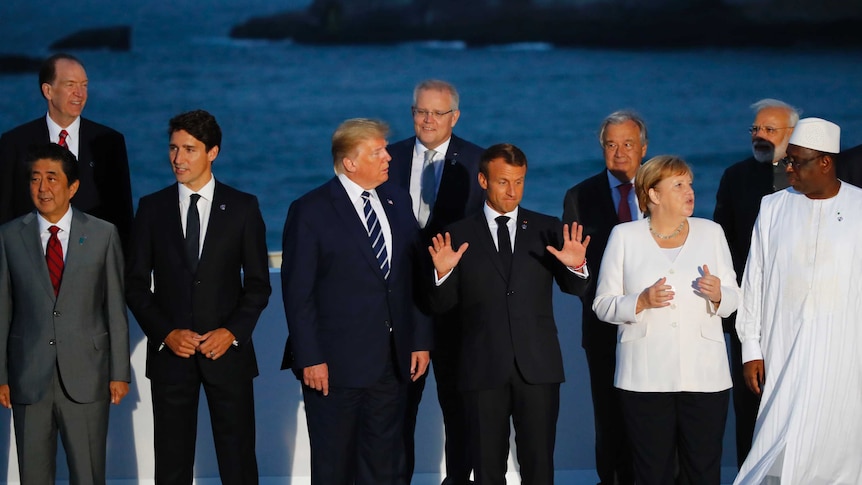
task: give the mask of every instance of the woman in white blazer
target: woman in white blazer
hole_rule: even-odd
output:
[[[640,208],[647,215],[646,219],[618,225],[612,231],[602,262],[593,309],[601,320],[619,325],[615,386],[620,389],[623,415],[632,445],[636,481],[639,485],[674,484],[675,456],[678,452],[680,472],[688,478],[687,483],[720,484],[720,463],[731,381],[721,319],[737,309],[740,293],[725,236],[721,227],[711,221],[692,217],[694,202],[691,170],[681,158],[658,155],[640,167],[635,177],[635,188]]]

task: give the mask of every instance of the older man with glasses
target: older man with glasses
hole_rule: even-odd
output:
[[[483,149],[453,134],[453,130],[460,117],[458,90],[446,81],[429,79],[421,82],[414,89],[411,110],[415,135],[391,145],[388,149],[392,158],[389,168],[389,182],[409,191],[412,199],[414,215],[421,229],[423,243],[430,244],[431,238],[445,227],[482,208],[484,193],[478,182],[478,166]],[[468,458],[466,443],[466,422],[461,395],[456,386],[458,374],[458,351],[460,347],[460,327],[456,311],[435,317],[435,346],[431,356],[439,403],[442,411],[445,429],[446,485],[466,485],[472,468]],[[414,470],[414,434],[419,404],[425,387],[425,376],[410,384],[404,429],[405,469],[405,482],[409,484]]]
[[[788,187],[788,181],[784,166],[778,162],[785,156],[789,140],[799,119],[799,111],[783,101],[767,98],[750,105],[756,114],[753,123],[750,127],[752,156],[727,168],[722,176],[717,193],[713,219],[725,230],[738,282],[741,282],[750,243],[751,235],[762,197]],[[734,328],[735,314],[724,320],[725,331],[731,334],[731,373],[733,380],[733,403],[736,420],[736,437],[737,465],[741,467],[750,447],[760,398],[748,390],[742,377],[741,350]]]

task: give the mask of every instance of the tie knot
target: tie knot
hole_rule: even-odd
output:
[[[429,149],[425,151],[424,156],[424,162],[427,164],[432,162],[434,157],[435,156],[437,152],[435,150]]]
[[[48,228],[48,230],[52,236],[55,236],[60,230],[59,226],[53,225]]]
[[[618,189],[623,197],[627,197],[634,185],[630,182],[627,183],[625,183],[618,186]]]
[[[67,146],[66,139],[68,136],[68,132],[64,129],[60,131],[59,136],[58,144],[61,146],[65,147]]]
[[[502,215],[504,216],[499,216],[495,218],[496,222],[497,222],[498,226],[506,226],[509,219],[510,219],[508,216]]]
[[[370,201],[371,196],[370,192],[366,191],[361,192],[361,196],[364,200],[369,201]]]
[[[191,204],[197,204],[201,197],[201,195],[196,193],[194,193],[190,195]]]

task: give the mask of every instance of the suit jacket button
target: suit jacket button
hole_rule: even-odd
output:
[[[53,311],[53,316],[56,317],[60,317],[61,315],[59,311]]]
[[[55,345],[55,339],[51,339],[50,341],[49,339],[49,345]]]
[[[201,281],[199,280],[195,280],[194,282],[194,286],[195,284],[196,286],[201,284]]]

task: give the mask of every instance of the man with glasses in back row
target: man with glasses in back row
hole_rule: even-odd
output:
[[[413,212],[421,228],[422,243],[428,245],[435,234],[442,232],[443,228],[481,209],[484,196],[478,181],[478,166],[483,149],[454,135],[452,131],[460,116],[458,91],[450,83],[438,80],[424,80],[414,88],[412,111],[415,135],[393,144],[388,148],[392,158],[389,168],[390,182],[411,193]],[[460,327],[456,309],[434,318],[435,346],[431,354],[439,402],[443,416],[445,431],[446,478],[443,485],[466,485],[472,468],[467,452],[466,437],[466,423],[461,395],[457,388]],[[414,435],[418,409],[426,381],[427,374],[410,384],[404,425],[405,473],[406,483],[410,483],[414,468]]]
[[[756,114],[753,124],[750,128],[752,156],[727,168],[722,176],[717,193],[713,219],[723,227],[729,246],[738,283],[741,283],[750,244],[752,230],[759,211],[761,199],[765,196],[788,187],[788,178],[784,166],[778,162],[785,156],[789,140],[799,117],[799,110],[778,99],[765,98],[750,105]],[[734,328],[736,314],[724,320],[725,331],[731,334],[731,374],[733,381],[733,400],[736,428],[737,467],[741,466],[750,448],[760,398],[747,389],[742,374],[741,347]]]

